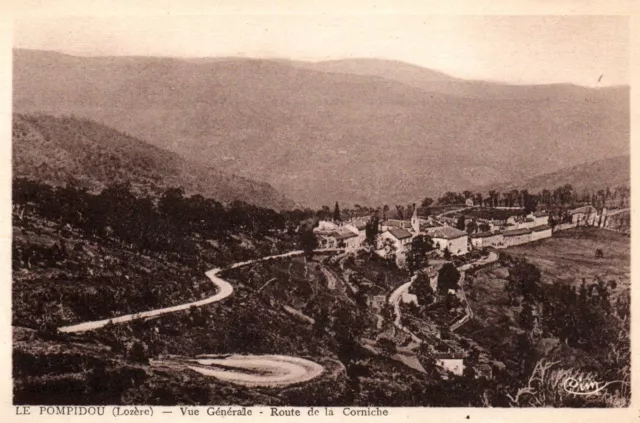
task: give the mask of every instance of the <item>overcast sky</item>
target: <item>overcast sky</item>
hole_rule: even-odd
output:
[[[542,83],[565,82],[591,86],[628,84],[628,21],[626,17],[580,16],[480,16],[316,15],[222,15],[203,17],[178,17],[174,16],[101,18],[33,19],[17,21],[14,27],[14,46],[18,48],[53,50],[78,55],[138,55],[192,57],[238,56],[247,57],[274,57],[313,61],[359,57],[371,57],[399,60],[442,71],[457,77],[519,83]]]

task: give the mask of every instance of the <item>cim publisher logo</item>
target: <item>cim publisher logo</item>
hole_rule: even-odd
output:
[[[568,377],[564,379],[563,386],[564,390],[569,393],[575,395],[587,396],[590,395],[596,395],[612,384],[622,382],[620,381],[600,382],[588,377],[578,376],[580,377]]]

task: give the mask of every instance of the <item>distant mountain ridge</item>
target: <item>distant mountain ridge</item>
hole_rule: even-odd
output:
[[[526,99],[543,99],[553,96],[573,94],[578,95],[585,90],[625,91],[629,88],[625,86],[610,86],[598,88],[587,88],[577,85],[566,83],[556,83],[536,85],[511,84],[478,80],[467,80],[454,77],[442,72],[424,68],[408,63],[376,59],[343,59],[308,63],[310,62],[290,62],[294,65],[306,69],[330,73],[337,73],[385,78],[413,87],[422,89],[432,92],[469,98],[501,99],[505,100]]]
[[[187,194],[200,194],[224,203],[239,200],[276,209],[291,208],[296,205],[267,184],[253,181],[187,160],[174,153],[165,151],[108,127],[89,120],[69,117],[56,117],[45,115],[31,115],[13,114],[13,173],[15,177],[24,177],[57,185],[63,185],[69,182],[97,191],[112,183],[130,182],[134,190],[140,193],[157,195],[169,187],[183,187]]]
[[[500,192],[516,189],[526,189],[530,192],[539,192],[545,189],[552,191],[553,189],[566,184],[571,184],[577,192],[595,192],[608,187],[612,189],[622,186],[630,188],[630,155],[625,155],[582,164],[559,170],[555,172],[537,176],[520,181],[514,181],[509,183],[486,187],[484,191],[494,189]]]
[[[364,205],[403,204],[450,190],[458,191],[518,180],[595,160],[629,154],[629,87],[616,87],[593,89],[569,85],[515,86],[457,79],[437,72],[398,62],[362,60],[307,64],[282,60],[238,59],[180,59],[136,57],[75,57],[50,52],[14,51],[14,109],[19,112],[42,112],[57,115],[74,115],[92,119],[186,157],[253,180],[264,181],[288,197],[310,206],[330,205],[337,201]]]

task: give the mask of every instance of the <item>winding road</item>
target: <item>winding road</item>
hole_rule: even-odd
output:
[[[322,366],[312,361],[297,357],[277,355],[240,355],[218,356],[210,355],[193,358],[175,357],[164,360],[150,360],[150,365],[186,369],[190,369],[203,375],[245,386],[283,387],[293,384],[305,382],[317,377],[325,370]],[[111,318],[60,327],[58,331],[64,333],[79,333],[99,329],[111,324],[120,324],[142,319],[154,318],[166,314],[187,310],[193,307],[199,307],[220,301],[230,296],[233,292],[233,286],[218,276],[223,271],[237,268],[260,262],[296,256],[304,254],[302,250],[296,250],[287,253],[234,263],[226,268],[215,268],[204,273],[219,290],[216,294],[205,299],[173,306]],[[315,250],[314,253],[336,252],[344,250],[332,248]]]

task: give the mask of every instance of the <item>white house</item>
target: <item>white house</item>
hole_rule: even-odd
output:
[[[334,237],[336,241],[336,247],[343,247],[348,249],[353,250],[361,246],[358,240],[358,235],[350,231],[346,231],[342,233],[335,233]]]
[[[495,247],[503,244],[504,238],[502,232],[483,232],[470,235],[471,243],[473,248],[480,249],[488,247]]]
[[[356,249],[360,247],[364,238],[355,227],[349,228],[352,225],[336,226],[332,226],[331,222],[324,222],[327,223],[314,229],[320,248],[339,248]]]
[[[570,211],[569,213],[572,219],[572,223],[574,223],[580,226],[585,225],[594,225],[597,220],[598,216],[597,210],[592,206],[588,205],[588,206],[581,207]]]
[[[319,248],[334,248],[336,247],[336,243],[335,238],[332,237],[330,233],[316,233],[316,237],[318,241],[318,244]]]
[[[440,367],[447,371],[459,376],[462,376],[465,368],[464,364],[464,360],[462,355],[456,354],[436,354],[436,364]]]
[[[339,225],[331,221],[326,221],[320,220],[322,221],[319,221],[317,226],[313,229],[314,232],[321,233],[328,233],[328,232],[336,230],[339,226]]]
[[[550,216],[548,212],[538,211],[539,212],[535,212],[531,215],[530,216],[534,218],[536,226],[548,225],[549,223],[549,218]]]
[[[436,248],[442,251],[448,250],[452,255],[460,255],[467,254],[469,250],[469,237],[467,233],[451,226],[441,226],[443,227],[429,228],[425,231],[432,239]]]
[[[344,225],[344,229],[345,228],[357,235],[356,243],[360,246],[363,244],[366,238],[366,222],[354,222],[352,223],[348,223]]]
[[[412,235],[407,229],[399,228],[392,228],[383,232],[380,236],[381,240],[389,240],[395,246],[397,253],[402,253],[406,250],[406,246],[410,244],[412,239]]]

